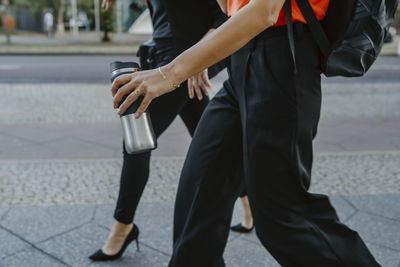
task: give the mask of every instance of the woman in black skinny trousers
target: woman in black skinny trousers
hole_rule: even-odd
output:
[[[205,108],[209,101],[208,97],[201,100],[196,99],[190,100],[188,95],[186,83],[174,93],[168,94],[161,98],[156,100],[149,109],[151,119],[155,134],[157,138],[163,133],[179,114],[189,132],[192,137],[198,122]],[[114,218],[120,222],[127,224],[132,223],[135,211],[149,176],[150,152],[139,154],[128,154],[123,147],[123,164],[121,176],[120,191],[114,215]],[[161,66],[171,61],[174,57],[173,51],[169,51],[160,57],[157,66]]]
[[[128,154],[123,145],[123,163],[121,175],[119,194],[114,214],[115,221],[106,244],[89,258],[95,261],[103,261],[116,259],[120,257],[128,244],[132,241],[138,239],[139,231],[137,226],[133,224],[133,219],[139,202],[149,177],[149,169],[151,153],[149,152],[138,154]],[[203,96],[198,99],[190,99],[188,93],[187,83],[183,83],[178,89],[155,100],[149,110],[150,115],[155,134],[157,138],[163,133],[179,114],[192,137],[202,114],[209,101],[208,96]],[[172,34],[168,22],[162,0],[148,0],[147,3],[152,17],[152,21],[154,30],[153,35],[153,39],[155,43],[155,59],[157,63],[157,67],[167,64],[173,60],[177,54],[173,44]],[[219,63],[210,68],[210,77],[215,76],[216,73],[223,68],[224,63]]]

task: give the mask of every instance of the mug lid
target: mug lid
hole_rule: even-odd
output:
[[[113,71],[125,68],[136,68],[140,69],[140,65],[136,62],[125,62],[115,61],[110,64],[110,71],[113,72]]]

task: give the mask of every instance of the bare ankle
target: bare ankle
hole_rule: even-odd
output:
[[[126,224],[115,220],[113,225],[112,227],[112,231],[115,231],[117,233],[124,233],[128,232],[129,233],[133,228],[133,223]]]

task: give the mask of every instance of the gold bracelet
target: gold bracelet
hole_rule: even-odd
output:
[[[161,67],[159,67],[158,70],[160,74],[161,74],[165,81],[167,78],[166,76],[161,69]]]
[[[162,76],[164,80],[167,80],[167,76],[165,74],[162,70],[160,66],[158,69],[159,72]],[[176,85],[175,83],[171,82],[169,82],[171,87],[175,89],[176,88],[180,87],[180,84]]]

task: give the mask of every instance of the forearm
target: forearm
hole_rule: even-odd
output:
[[[268,5],[261,3],[265,0],[255,1],[253,0],[230,19],[220,27],[211,33],[198,43],[178,56],[175,60],[165,67],[166,71],[173,75],[176,83],[181,83],[191,76],[220,61],[238,50],[262,31],[274,24],[277,19],[283,4],[283,0],[264,1],[271,4]]]

